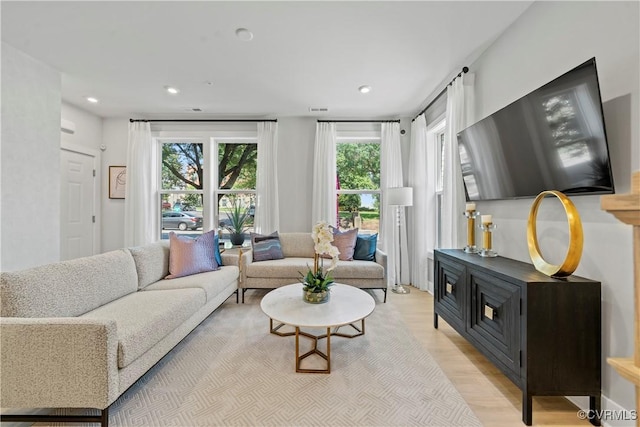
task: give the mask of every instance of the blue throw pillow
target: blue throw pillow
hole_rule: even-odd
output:
[[[377,233],[372,235],[359,235],[357,236],[355,248],[353,258],[355,260],[362,260],[375,261],[375,255],[377,243]]]
[[[219,236],[216,232],[214,240],[214,257],[219,267],[223,265],[220,252],[220,247]]]

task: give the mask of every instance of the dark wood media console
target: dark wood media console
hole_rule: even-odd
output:
[[[438,316],[442,318],[472,344],[522,390],[522,420],[527,425],[532,425],[532,396],[590,396],[590,420],[593,425],[600,425],[601,371],[601,283],[575,276],[564,279],[554,279],[536,271],[533,265],[502,257],[485,258],[458,250],[435,250],[434,327],[438,328]]]

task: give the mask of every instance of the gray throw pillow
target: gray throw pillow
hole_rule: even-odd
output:
[[[257,262],[262,261],[280,259],[284,258],[279,238],[278,232],[276,231],[269,235],[264,235],[256,233],[251,233],[251,241],[252,245],[253,261]]]

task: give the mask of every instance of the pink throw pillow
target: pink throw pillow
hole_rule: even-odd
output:
[[[339,249],[340,253],[339,256],[339,260],[346,261],[352,261],[355,249],[357,238],[358,230],[357,228],[348,230],[343,232],[336,228],[332,227],[333,236],[334,240],[331,244]]]
[[[208,271],[218,270],[219,268],[215,258],[215,250],[214,246],[215,234],[213,230],[194,238],[177,235],[174,231],[169,233],[170,242],[169,263],[169,274],[165,279],[172,279]]]

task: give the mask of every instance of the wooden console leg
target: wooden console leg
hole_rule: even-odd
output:
[[[434,318],[433,322],[435,330],[436,329],[438,329],[438,316],[435,312],[434,314]]]
[[[528,426],[532,426],[532,397],[525,391],[523,391],[522,408],[522,419],[524,424]]]
[[[593,426],[601,426],[600,414],[601,416],[601,395],[595,396],[589,396],[589,420]]]

